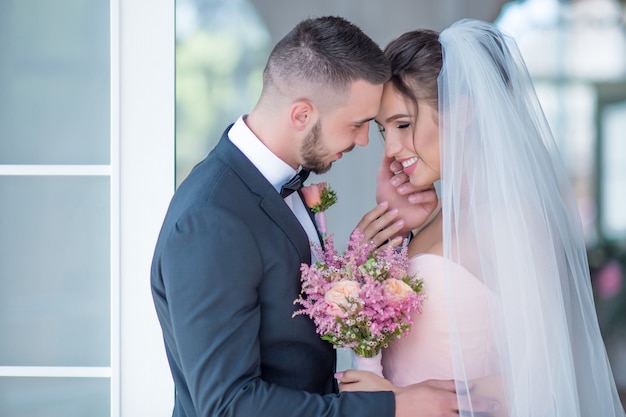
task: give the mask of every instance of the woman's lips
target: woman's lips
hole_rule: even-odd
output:
[[[417,156],[413,157],[398,161],[402,164],[405,174],[410,175],[415,169],[419,160],[420,159]]]

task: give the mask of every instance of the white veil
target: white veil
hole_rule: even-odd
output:
[[[488,23],[463,19],[442,32],[439,37],[443,54],[443,66],[439,78],[439,122],[441,142],[441,198],[443,222],[444,256],[472,271],[487,287],[492,295],[489,305],[495,337],[495,355],[505,412],[497,415],[528,417],[603,417],[624,416],[599,329],[593,300],[582,228],[566,171],[538,101],[525,65],[513,40]],[[456,336],[453,345],[454,370],[459,390],[466,390],[473,381],[467,381],[460,338],[454,317],[454,304],[463,300],[452,289],[452,279],[447,279],[451,333]],[[480,394],[498,396],[498,390],[492,387]],[[470,411],[464,415],[477,417],[481,414]]]

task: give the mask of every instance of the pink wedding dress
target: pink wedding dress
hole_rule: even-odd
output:
[[[496,374],[497,360],[493,347],[492,327],[490,313],[490,292],[481,281],[464,268],[438,255],[430,254],[419,254],[410,259],[410,272],[415,273],[424,280],[423,290],[427,297],[424,303],[422,314],[414,316],[414,326],[408,335],[394,341],[382,353],[383,375],[396,386],[404,386],[430,379],[454,380],[453,362],[451,347],[461,345],[462,359],[468,381]],[[452,318],[448,317],[448,297],[454,305],[456,313]],[[450,332],[450,324],[458,326],[459,331]],[[453,292],[447,291],[450,285]],[[456,336],[451,339],[451,334]]]

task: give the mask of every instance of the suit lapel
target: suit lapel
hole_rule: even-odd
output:
[[[311,253],[308,236],[294,214],[285,203],[281,196],[267,180],[250,161],[227,137],[229,126],[223,135],[215,150],[220,159],[230,166],[252,192],[260,197],[260,206],[271,219],[285,234],[292,243],[303,262],[311,263]]]
[[[261,207],[283,231],[292,243],[298,252],[302,260],[307,263],[311,264],[311,251],[308,237],[302,226],[293,213],[285,203],[278,193],[272,188],[260,202]]]

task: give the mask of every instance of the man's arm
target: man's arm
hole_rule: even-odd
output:
[[[263,278],[264,261],[253,233],[230,213],[219,209],[203,208],[179,221],[164,250],[161,267],[163,272],[171,333],[171,348],[173,359],[179,367],[197,416],[312,416],[352,416],[355,412],[364,416],[394,416],[394,397],[390,392],[331,395],[323,396],[276,385],[263,380],[259,335],[262,313],[257,290]],[[185,387],[177,387],[181,396]]]

